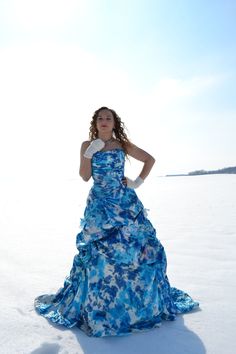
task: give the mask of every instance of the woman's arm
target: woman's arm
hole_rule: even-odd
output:
[[[80,155],[80,164],[79,173],[81,177],[82,177],[84,181],[88,181],[90,178],[92,173],[91,164],[91,159],[86,158],[85,159],[84,154],[91,142],[89,141],[84,141],[81,146]]]
[[[155,162],[155,161],[154,157],[150,155],[150,154],[133,144],[129,146],[128,145],[127,151],[130,156],[144,163],[143,167],[139,175],[143,180],[148,176]]]

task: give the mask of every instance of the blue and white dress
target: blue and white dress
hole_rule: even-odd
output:
[[[47,294],[39,296],[35,299],[35,307],[36,311],[54,323],[70,328],[77,326],[89,336],[101,337],[106,336],[122,336],[160,326],[162,320],[175,320],[176,314],[187,312],[199,306],[190,296],[182,291],[170,286],[166,272],[167,263],[164,248],[156,236],[156,231],[147,217],[142,203],[137,196],[134,190],[123,185],[125,155],[123,149],[117,148],[112,150],[102,151],[95,153],[92,159],[92,175],[94,182],[87,199],[87,203],[81,225],[81,231],[76,238],[76,244],[78,251],[74,258],[70,274],[66,277],[63,287],[58,290],[56,294]]]

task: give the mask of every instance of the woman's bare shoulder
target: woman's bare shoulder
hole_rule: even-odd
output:
[[[113,142],[113,147],[116,148],[122,148],[122,144],[117,140],[115,139]]]
[[[88,147],[90,145],[91,141],[86,140],[88,141],[83,141],[81,145],[81,151],[85,151]]]
[[[129,155],[134,158],[140,161],[145,162],[146,160],[151,158],[151,159],[155,160],[153,156],[148,153],[148,152],[142,149],[136,145],[132,143],[127,148],[128,155]]]
[[[82,146],[86,146],[90,144],[92,142],[89,140],[85,140],[87,141],[83,141],[81,145]]]

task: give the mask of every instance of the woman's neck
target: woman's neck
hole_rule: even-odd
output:
[[[112,140],[113,138],[112,134],[99,134],[98,137],[99,138],[105,142]]]

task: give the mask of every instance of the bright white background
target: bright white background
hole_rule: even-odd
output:
[[[0,0],[0,229],[1,295],[0,324],[1,337],[0,350],[3,354],[66,354],[156,353],[158,348],[160,354],[233,354],[236,346],[234,333],[235,325],[235,177],[228,175],[162,178],[157,176],[174,173],[185,173],[198,169],[215,169],[235,165],[236,148],[235,137],[236,126],[235,67],[235,2],[229,0],[189,1],[185,0],[167,1],[146,0],[134,1],[20,0]],[[150,209],[150,217],[167,252],[171,284],[187,291],[201,303],[201,311],[178,318],[175,323],[163,323],[163,328],[127,338],[92,339],[77,330],[68,331],[52,327],[33,311],[33,298],[41,293],[55,291],[61,286],[70,269],[75,251],[75,239],[91,182],[86,184],[78,176],[80,144],[88,138],[88,129],[93,112],[103,104],[114,108],[125,123],[132,141],[155,156],[156,162],[152,173],[138,192],[145,206]],[[128,176],[135,177],[141,165],[133,162],[126,167]]]
[[[198,169],[216,169],[235,165],[236,147],[234,133],[236,129],[235,64],[235,16],[236,6],[234,1],[190,1],[185,0],[167,1],[141,0],[137,1],[79,0],[0,0],[0,111],[1,127],[0,132],[1,176],[24,176],[77,178],[80,143],[88,138],[88,129],[93,112],[101,106],[106,105],[115,109],[125,123],[132,141],[155,156],[157,163],[154,169],[154,175],[184,173]]]
[[[72,266],[73,258],[77,251],[75,243],[80,221],[84,208],[87,191],[81,188],[77,180],[50,182],[43,185],[35,184],[33,180],[30,185],[8,181],[1,185],[0,214],[3,220],[0,225],[1,242],[0,247],[0,266],[1,272],[0,295],[0,333],[0,354],[144,354],[184,354],[234,354],[236,343],[235,335],[236,317],[235,299],[236,279],[235,268],[236,250],[236,218],[236,180],[234,175],[206,175],[189,177],[156,177],[136,191],[149,212],[149,217],[157,231],[157,236],[165,247],[168,260],[168,274],[171,284],[190,293],[201,305],[201,310],[178,317],[175,322],[164,322],[162,327],[148,332],[121,338],[90,338],[78,329],[67,330],[60,327],[54,327],[34,311],[33,302],[36,296],[46,293],[55,293],[62,285]]]

